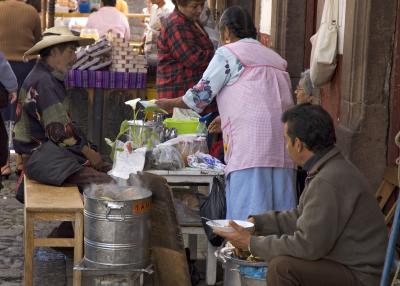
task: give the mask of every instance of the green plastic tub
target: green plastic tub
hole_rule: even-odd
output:
[[[164,123],[165,127],[170,128],[176,128],[178,135],[187,134],[196,134],[197,128],[199,123],[198,119],[178,119],[168,118],[164,120]]]

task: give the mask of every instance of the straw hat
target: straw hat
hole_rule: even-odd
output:
[[[74,35],[68,28],[64,26],[54,27],[44,30],[42,40],[37,43],[30,49],[24,53],[24,56],[35,55],[39,54],[41,50],[45,49],[45,48],[63,43],[70,42],[77,42],[79,46],[83,46],[88,45],[93,43],[95,41],[92,39],[79,37]]]

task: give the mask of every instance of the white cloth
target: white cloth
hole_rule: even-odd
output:
[[[152,56],[152,60],[156,62],[157,52],[157,39],[160,32],[163,19],[167,17],[173,10],[175,6],[171,3],[166,2],[165,6],[159,7],[155,4],[151,6],[151,11],[149,11],[150,17],[149,21],[146,25],[145,34],[146,37],[145,42],[145,51],[147,56]]]
[[[106,6],[101,8],[96,12],[92,13],[89,17],[85,28],[90,28],[97,29],[100,37],[108,33],[109,29],[115,34],[119,34],[123,37],[128,40],[130,37],[130,29],[128,21],[126,17],[122,12],[118,11],[115,7]]]

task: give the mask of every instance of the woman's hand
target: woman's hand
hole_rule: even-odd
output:
[[[306,94],[302,94],[300,95],[296,95],[297,103],[298,104],[308,103],[312,103],[312,96]]]
[[[222,133],[221,124],[221,120],[220,116],[218,116],[209,124],[208,129],[209,133]]]
[[[160,108],[166,111],[171,114],[173,111],[173,107],[188,109],[188,108],[182,99],[182,97],[177,97],[179,98],[165,99],[159,99],[155,101],[155,104]]]
[[[172,113],[173,109],[173,102],[172,104],[173,99],[159,99],[155,101],[156,106],[166,111],[170,114]]]

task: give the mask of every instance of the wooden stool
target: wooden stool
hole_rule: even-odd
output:
[[[396,206],[396,201],[394,193],[399,187],[399,183],[397,180],[397,167],[386,167],[384,174],[383,179],[375,195],[378,201],[380,207],[385,217],[385,222],[388,227],[391,225],[395,212]]]
[[[82,259],[83,235],[83,203],[77,186],[59,187],[41,184],[34,181],[30,180],[25,176],[24,183],[25,204],[24,213],[24,223],[25,227],[24,236],[24,253],[25,257],[24,270],[24,286],[31,286],[33,283],[33,251],[35,247],[74,247],[74,264],[76,264]],[[75,238],[34,238],[34,222],[42,222],[45,221],[73,221]],[[73,277],[73,286],[81,286],[81,272],[74,270]]]

